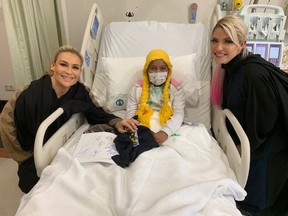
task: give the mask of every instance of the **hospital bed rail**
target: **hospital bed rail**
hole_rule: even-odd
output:
[[[223,109],[213,108],[212,115],[212,129],[216,139],[221,148],[222,148],[228,159],[230,167],[234,170],[237,179],[239,184],[244,188],[247,182],[250,164],[250,144],[247,136],[242,127],[236,118],[233,114],[229,109]],[[241,151],[238,151],[236,146],[227,129],[226,123],[226,119],[228,119],[233,127],[240,141]]]
[[[212,127],[216,140],[226,155],[230,166],[234,171],[239,184],[244,188],[246,184],[249,172],[250,156],[250,148],[249,141],[239,122],[229,109],[225,109],[223,110],[214,108],[212,116]],[[44,168],[49,165],[55,156],[59,148],[61,148],[71,136],[83,123],[85,119],[83,113],[74,114],[52,137],[44,144],[43,144],[45,132],[49,126],[51,124],[65,111],[61,108],[58,108],[57,110],[43,121],[39,127],[36,136],[34,148],[34,157],[37,174],[40,177]],[[240,140],[241,144],[241,152],[240,155],[226,127],[226,118],[229,120]]]
[[[59,148],[61,148],[80,126],[84,123],[85,119],[83,113],[79,113],[75,114],[63,125],[56,131],[50,139],[44,144],[44,139],[45,133],[47,129],[58,117],[64,113],[64,110],[61,108],[59,108],[55,111],[41,123],[37,131],[34,147],[34,158],[37,174],[40,178],[42,172],[44,168],[50,164],[55,156]]]

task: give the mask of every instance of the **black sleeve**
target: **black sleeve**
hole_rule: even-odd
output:
[[[22,149],[26,151],[31,150],[33,150],[35,137],[37,129],[37,125],[35,125],[35,121],[31,120],[31,113],[27,112],[27,110],[25,106],[26,101],[25,100],[25,93],[22,92],[19,96],[16,101],[14,112],[14,120],[17,133],[17,138],[19,142]],[[36,117],[37,116],[33,117],[36,118]]]
[[[27,88],[21,92],[17,99],[15,103],[14,114],[14,120],[17,133],[17,138],[23,150],[33,150],[35,137],[39,126],[45,118],[46,119],[54,110],[56,110],[57,106],[53,100],[53,90],[51,86],[51,81],[50,77],[46,75],[37,80],[31,82]],[[57,130],[57,128],[54,129]]]
[[[276,95],[277,88],[269,76],[267,69],[259,65],[255,68],[250,73],[246,73],[247,87],[247,101],[245,109],[245,117],[246,121],[245,122],[246,132],[250,142],[252,151],[260,145],[266,140],[266,136],[271,133],[271,132],[275,126],[276,122],[279,117],[278,110],[278,104],[277,100]]]
[[[97,107],[95,106],[92,110],[85,113],[85,116],[89,124],[103,124],[107,123],[108,124],[111,120],[118,119],[115,115],[105,112],[103,108],[101,107]]]
[[[100,107],[93,103],[92,99],[90,98],[88,90],[81,84],[78,85],[76,90],[75,96],[71,99],[68,100],[61,106],[64,110],[66,118],[70,118],[73,114],[81,112],[84,113],[87,120],[89,124],[103,124],[107,123],[108,124],[111,120],[115,119],[119,119],[116,116],[107,112],[101,107]]]

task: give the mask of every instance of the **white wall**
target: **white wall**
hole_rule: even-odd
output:
[[[104,26],[113,21],[125,21],[124,11],[126,6],[125,2],[121,1],[109,0],[87,0],[81,1],[81,4],[79,4],[79,0],[62,0],[62,1],[66,7],[68,22],[67,26],[69,34],[68,37],[68,43],[80,50],[83,36],[85,30],[86,24],[91,7],[95,1],[101,10],[104,20]]]
[[[68,23],[67,25],[69,34],[69,43],[80,50],[83,36],[86,25],[86,21],[92,4],[96,2],[101,9],[104,20],[104,26],[113,21],[127,21],[126,12],[130,11],[134,13],[134,17],[130,20],[144,20],[148,17],[152,18],[158,16],[159,22],[164,14],[170,16],[170,21],[179,22],[183,22],[183,15],[178,13],[173,13],[173,7],[186,7],[188,1],[192,4],[193,0],[119,0],[81,0],[83,1],[75,0],[60,0],[66,3]],[[3,11],[0,7],[0,100],[7,100],[14,92],[4,91],[4,84],[14,84],[14,81],[8,44],[3,14]],[[271,0],[269,4],[271,5],[284,6],[286,1],[287,0]],[[268,0],[259,0],[258,4],[267,4]],[[243,5],[249,4],[250,0],[242,0]],[[1,6],[1,0],[0,1]]]

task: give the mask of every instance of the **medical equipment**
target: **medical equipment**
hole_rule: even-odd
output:
[[[282,56],[284,45],[283,40],[284,42],[285,32],[286,32],[284,28],[286,21],[286,17],[282,8],[277,6],[256,4],[258,5],[246,5],[240,10],[239,15],[244,21],[248,28],[247,41],[247,46],[248,50],[254,53],[259,54],[265,59],[269,61],[275,65],[280,67],[282,60]],[[263,10],[266,12],[259,12],[256,10]]]
[[[225,12],[230,11],[233,9],[233,0],[218,0],[218,3],[220,6],[221,11],[227,11]]]
[[[196,3],[192,3],[190,7],[190,11],[189,22],[192,23],[196,23],[197,14],[197,10],[198,6]]]
[[[64,111],[60,109],[42,123],[37,133],[37,138],[34,151],[37,170],[41,176],[40,180],[30,193],[24,196],[22,200],[16,215],[115,215],[119,216],[124,215],[204,215],[226,214],[240,216],[240,212],[236,208],[235,200],[242,200],[245,196],[244,188],[247,179],[249,168],[249,141],[238,122],[229,110],[214,110],[213,120],[211,124],[210,84],[211,74],[211,55],[209,50],[210,28],[214,23],[202,24],[200,17],[205,13],[205,18],[211,21],[219,8],[214,1],[204,2],[200,0],[196,1],[198,5],[199,20],[194,24],[151,21],[123,22],[113,22],[109,24],[101,35],[101,41],[100,48],[90,49],[90,45],[83,42],[82,53],[85,54],[87,49],[98,53],[98,57],[96,71],[91,86],[98,103],[109,107],[112,112],[122,117],[125,112],[125,106],[113,106],[120,98],[124,101],[134,81],[138,79],[147,53],[156,47],[164,49],[170,54],[173,67],[173,76],[181,81],[186,92],[185,124],[177,132],[177,136],[171,136],[163,146],[143,153],[129,167],[124,169],[114,164],[110,157],[106,157],[104,164],[102,156],[93,151],[91,160],[88,146],[84,144],[79,152],[78,142],[89,126],[86,121],[79,127],[81,115],[74,115],[71,119],[79,128],[56,154],[54,146],[69,138],[65,131],[71,127],[70,123],[65,124],[43,147],[43,135],[48,126]],[[241,157],[227,131],[225,123],[228,117],[240,139],[242,147]],[[212,124],[214,133],[223,150],[219,146],[209,132]],[[95,132],[94,138],[104,140],[99,145],[111,145]],[[92,70],[85,67],[83,78],[88,77]],[[75,153],[86,157],[86,163],[80,160]],[[91,30],[92,17],[86,27]],[[91,14],[95,16],[95,9]]]
[[[247,5],[243,6],[238,15],[243,18],[244,21],[248,28],[248,32],[247,39],[250,41],[274,41],[279,42],[284,40],[285,35],[285,31],[284,27],[286,19],[282,8],[277,6],[267,5],[257,5]],[[256,12],[252,13],[248,11],[254,9],[268,9],[275,12],[274,13],[260,12]]]
[[[234,10],[237,9],[241,8],[242,4],[242,0],[233,0],[233,8]]]

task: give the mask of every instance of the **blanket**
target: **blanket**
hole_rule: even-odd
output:
[[[182,127],[161,146],[143,153],[128,167],[124,169],[113,163],[97,162],[81,163],[64,148],[59,150],[52,164],[44,169],[40,180],[34,188],[27,194],[23,196],[16,215],[21,216],[27,215],[31,216],[36,215],[47,216],[54,215],[69,216],[74,215],[125,216],[129,215],[136,216],[154,216],[164,215],[169,216],[186,215],[205,216],[230,215],[241,216],[235,205],[235,200],[244,200],[246,193],[236,181],[235,175],[228,165],[227,158],[216,142],[203,125],[186,126]]]

